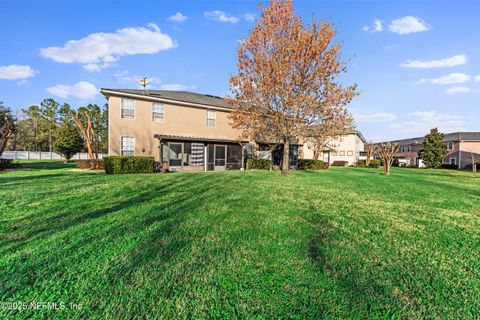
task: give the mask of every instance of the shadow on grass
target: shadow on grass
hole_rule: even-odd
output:
[[[99,200],[94,198],[88,203],[82,203],[59,214],[38,221],[37,217],[29,216],[21,218],[16,220],[14,225],[5,231],[5,234],[10,234],[9,239],[3,239],[0,247],[4,247],[15,242],[15,246],[8,248],[17,250],[25,243],[34,238],[36,239],[49,237],[58,232],[66,231],[67,229],[97,218],[100,218],[109,214],[117,212],[130,207],[137,207],[157,197],[164,197],[177,188],[181,187],[184,179],[176,179],[170,180],[155,186],[152,188],[139,193],[135,197],[128,198],[111,206],[95,210],[88,209],[88,207],[93,205]],[[55,173],[49,176],[56,176]]]
[[[363,260],[349,256],[341,256],[342,251],[341,248],[335,248],[337,242],[335,239],[338,235],[338,231],[325,219],[316,223],[317,229],[311,238],[308,244],[308,256],[322,274],[333,281],[334,283],[342,288],[342,292],[347,298],[349,308],[356,311],[359,318],[368,318],[373,311],[389,314],[394,310],[398,311],[402,307],[395,298],[389,287],[379,284],[377,279],[371,273],[365,272],[366,268],[361,264]]]
[[[22,239],[12,238],[8,241],[2,240],[3,254],[16,252],[21,255],[20,250],[24,245],[33,242],[43,242],[55,238],[56,233],[65,232],[85,223],[85,228],[80,232],[85,235],[69,245],[66,253],[59,249],[57,254],[47,259],[29,259],[23,262],[17,261],[22,264],[0,282],[0,290],[4,295],[12,296],[19,290],[23,290],[27,287],[34,286],[37,280],[45,273],[52,274],[68,260],[63,256],[69,252],[83,252],[85,246],[102,239],[102,234],[112,245],[117,241],[122,241],[126,234],[142,236],[142,240],[126,257],[122,257],[118,263],[112,264],[108,272],[107,277],[111,283],[130,281],[136,271],[151,263],[163,265],[172,259],[194,240],[180,228],[188,215],[200,212],[204,206],[212,202],[217,193],[212,191],[224,189],[225,178],[221,176],[206,175],[197,177],[197,182],[193,186],[189,177],[182,176],[154,185],[135,196],[108,207],[77,214],[75,207],[70,208],[68,212],[49,218],[44,221],[28,223],[12,230],[6,230],[5,234],[18,234]],[[127,215],[131,213],[124,210],[132,210],[133,217],[126,221],[122,218],[118,220],[106,220],[105,229],[94,223],[97,219],[115,214]],[[146,207],[144,212],[137,211],[142,207]],[[55,240],[60,243],[68,239],[62,236],[65,240]],[[95,253],[86,252],[87,256]],[[76,229],[72,235],[78,234]],[[94,231],[97,227],[99,231]]]

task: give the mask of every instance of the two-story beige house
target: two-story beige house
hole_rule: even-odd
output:
[[[349,165],[355,165],[360,160],[365,160],[364,148],[366,141],[362,133],[358,131],[352,130],[339,137],[329,140],[324,149],[320,154],[319,159],[327,163],[332,164],[339,161],[345,162]],[[303,146],[303,159],[313,159],[314,148],[312,144],[305,142]]]
[[[240,169],[245,167],[245,159],[252,156],[253,149],[270,151],[270,158],[277,166],[281,160],[281,146],[271,151],[271,145],[258,143],[254,149],[248,141],[239,141],[240,131],[232,127],[228,118],[231,108],[222,98],[214,96],[182,91],[115,89],[101,89],[101,93],[108,99],[109,111],[109,155],[139,155],[152,156],[173,171],[202,171]],[[353,165],[363,150],[364,138],[357,132],[352,132],[336,142],[332,142],[332,148],[324,151],[321,159],[331,163],[336,160],[344,160]],[[290,146],[290,165],[295,168],[298,158],[312,159],[313,155],[307,143],[300,142]]]
[[[179,91],[116,89],[102,89],[101,93],[108,99],[109,111],[109,155],[138,155],[153,156],[155,160],[168,164],[170,170],[177,171],[197,171],[238,169],[242,168],[242,143],[237,140],[241,132],[232,128],[229,124],[228,116],[231,110],[224,100],[215,96]]]

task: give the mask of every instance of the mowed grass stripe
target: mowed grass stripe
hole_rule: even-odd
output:
[[[130,318],[313,318],[357,319],[362,318],[449,318],[476,319],[480,314],[480,268],[478,252],[480,241],[480,177],[468,173],[442,170],[395,169],[392,177],[384,177],[379,169],[339,168],[317,172],[294,172],[287,178],[272,172],[183,173],[148,175],[107,175],[82,171],[56,162],[34,162],[23,165],[24,169],[0,174],[0,301],[41,301],[82,303],[82,310],[45,311],[16,311],[0,310],[0,315],[24,319],[57,318],[125,319]]]

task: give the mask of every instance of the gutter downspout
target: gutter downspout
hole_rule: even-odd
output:
[[[462,141],[460,140],[459,139],[458,154],[459,154],[458,159],[458,169],[461,169],[461,156],[462,152],[461,149],[461,145]]]

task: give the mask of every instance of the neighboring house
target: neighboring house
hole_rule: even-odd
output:
[[[480,132],[457,132],[445,134],[444,142],[445,142],[446,155],[443,160],[443,164],[447,164],[456,166],[460,169],[464,169],[471,164],[471,159],[472,155],[478,160],[480,156]],[[399,144],[399,151],[395,156],[396,160],[405,165],[411,167],[424,167],[423,163],[419,155],[423,148],[422,142],[423,144],[424,137],[420,137],[416,138],[391,141]],[[378,143],[379,146],[382,143]]]
[[[155,160],[167,164],[172,171],[202,171],[240,169],[245,167],[245,159],[254,156],[272,159],[273,165],[280,165],[284,148],[280,144],[237,140],[242,131],[233,129],[228,118],[231,108],[221,97],[181,91],[118,89],[101,89],[101,93],[108,99],[109,111],[109,155],[136,155],[153,156]],[[352,132],[341,139],[330,143],[328,149],[323,152],[320,159],[331,162],[341,159],[354,165],[363,149],[364,137],[358,132]],[[305,143],[299,142],[290,145],[290,167],[295,168],[299,157],[312,160],[313,154]]]
[[[346,161],[350,165],[356,164],[360,160],[365,160],[364,147],[366,141],[361,132],[357,131],[351,131],[343,135],[329,141],[324,149],[320,154],[318,159],[332,164],[336,161]],[[314,155],[313,146],[310,142],[305,142],[303,146],[303,159],[313,159]]]

